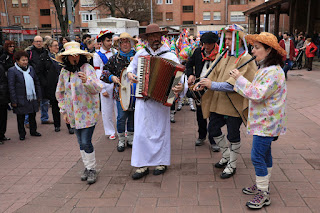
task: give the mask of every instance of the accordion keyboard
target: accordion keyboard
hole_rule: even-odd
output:
[[[142,98],[143,97],[142,93],[143,89],[144,70],[144,65],[145,61],[144,58],[140,57],[138,59],[137,76],[138,83],[136,85],[136,92],[135,96],[138,98]]]

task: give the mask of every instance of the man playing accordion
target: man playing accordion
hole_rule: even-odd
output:
[[[132,176],[133,179],[139,179],[149,174],[149,166],[157,166],[152,174],[157,175],[163,174],[166,170],[168,165],[170,165],[170,144],[170,107],[164,105],[151,99],[143,99],[136,99],[134,119],[134,126],[135,132],[133,142],[132,150],[131,165],[138,168]],[[167,46],[161,44],[161,36],[167,34],[168,31],[161,31],[157,24],[149,24],[146,29],[146,33],[140,35],[141,38],[146,39],[148,43],[145,48],[137,52],[127,69],[128,75],[128,79],[133,83],[138,83],[137,77],[138,58],[142,56],[156,56],[171,60],[177,63],[179,63],[177,56],[173,53],[170,50]],[[183,90],[183,86],[180,82],[178,85],[172,88],[175,94],[179,93]]]

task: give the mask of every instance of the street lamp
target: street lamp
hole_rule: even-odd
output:
[[[52,9],[52,14],[56,15],[55,16],[55,24],[56,32],[54,33],[56,37],[57,41],[58,39],[58,37],[57,32],[58,34],[57,27],[57,21],[56,14],[57,16],[57,11],[56,11]]]

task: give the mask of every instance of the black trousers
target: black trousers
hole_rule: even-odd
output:
[[[203,114],[202,112],[201,105],[196,105],[197,110],[196,114],[198,126],[199,139],[203,139],[206,138],[207,134],[207,120],[203,118]]]
[[[307,56],[306,61],[306,68],[312,70],[313,57],[308,58]]]
[[[26,114],[17,114],[17,118],[18,128],[19,136],[21,137],[25,137],[26,133],[24,125],[25,115]],[[29,122],[30,134],[35,134],[37,130],[37,124],[35,119],[36,115],[36,113],[29,113]]]
[[[210,121],[211,125],[208,128],[209,134],[209,138],[217,137],[221,135],[222,135],[222,133],[221,128],[225,125],[227,125],[227,138],[231,143],[234,142],[240,142],[240,127],[242,123],[242,119],[239,117],[226,116],[212,112],[210,114]]]
[[[56,100],[50,100],[50,102],[52,106],[52,112],[54,124],[55,127],[61,127],[61,119],[59,110],[60,110],[58,106],[58,101]]]
[[[7,115],[8,117],[7,109],[8,105],[6,104],[0,104],[0,139],[5,137],[5,135],[7,127]]]

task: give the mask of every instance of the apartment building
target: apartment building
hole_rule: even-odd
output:
[[[44,36],[49,35],[55,37],[61,35],[61,31],[55,7],[51,0],[0,0],[0,31],[2,40],[11,39],[15,40],[18,42],[25,40],[31,40],[36,35]],[[73,14],[74,16],[74,30],[75,34],[81,34],[88,31],[88,21],[94,20],[100,18],[105,18],[100,16],[100,11],[96,9],[96,5],[94,0],[80,0],[78,4],[75,6]]]
[[[239,24],[247,28],[248,22],[248,18],[242,13],[245,11],[260,4],[265,2],[265,0],[155,0],[156,5],[155,14],[155,22],[164,27],[168,27],[178,29],[185,28],[189,28],[192,35],[193,34],[203,29],[208,29],[208,24],[210,29],[214,31],[219,29],[223,26],[233,23]]]

